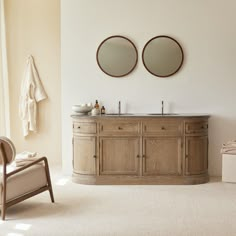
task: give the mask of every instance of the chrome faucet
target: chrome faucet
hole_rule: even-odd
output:
[[[118,113],[120,116],[121,112],[121,102],[119,100],[118,105]]]
[[[162,106],[161,110],[162,109],[161,111],[163,116],[164,114],[164,101],[162,100],[161,102]]]

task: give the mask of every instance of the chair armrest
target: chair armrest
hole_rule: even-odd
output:
[[[7,178],[24,170],[42,161],[44,161],[44,163],[47,169],[48,167],[48,162],[46,157],[43,157],[39,158],[40,159],[34,161],[29,164],[23,166],[13,171],[6,174],[6,178]]]

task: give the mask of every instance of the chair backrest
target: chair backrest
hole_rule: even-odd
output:
[[[0,153],[1,156],[1,153],[4,154],[5,154],[5,158],[6,160],[5,159],[6,164],[8,164],[15,160],[16,151],[15,147],[11,140],[6,137],[0,136],[0,148],[2,149]],[[4,159],[3,155],[2,157],[0,156],[0,161],[0,165],[3,164],[3,157]]]

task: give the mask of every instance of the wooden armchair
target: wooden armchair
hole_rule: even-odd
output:
[[[2,174],[0,171],[0,201],[1,217],[4,221],[7,208],[24,200],[40,193],[48,190],[50,194],[51,200],[54,203],[54,199],[53,192],[50,177],[48,162],[46,157],[42,157],[37,160],[18,168],[15,167],[13,170],[9,170],[9,166],[7,167],[15,158],[15,149],[14,145],[8,138],[4,137],[0,137],[0,165],[2,165]]]

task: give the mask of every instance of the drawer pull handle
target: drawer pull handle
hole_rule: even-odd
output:
[[[122,127],[118,127],[119,130],[122,130]]]
[[[160,128],[163,130],[165,130],[165,127],[163,126]]]
[[[93,158],[96,158],[96,155],[94,155]]]

